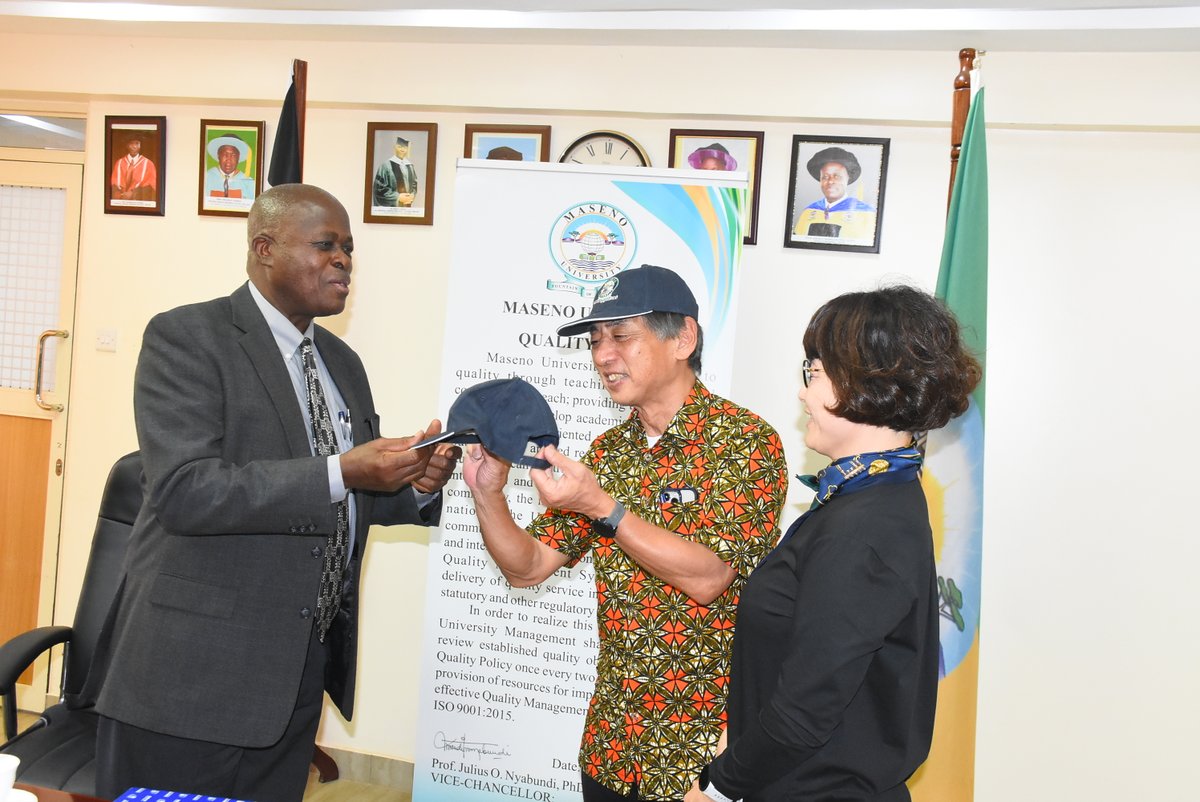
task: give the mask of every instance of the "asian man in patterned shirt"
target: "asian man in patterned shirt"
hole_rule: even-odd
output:
[[[530,474],[547,509],[524,530],[514,521],[503,492],[509,465],[476,444],[463,463],[486,547],[508,581],[519,588],[537,584],[591,552],[595,568],[600,646],[595,691],[587,713],[580,754],[584,802],[615,800],[680,800],[715,751],[723,726],[732,634],[739,592],[747,576],[776,543],[787,484],[786,465],[779,434],[757,415],[709,392],[699,378],[702,343],[696,299],[682,278],[666,268],[645,265],[619,274],[600,287],[590,314],[557,329],[564,336],[590,331],[593,362],[613,401],[633,408],[627,420],[600,435],[578,463],[549,446],[541,454],[559,473],[535,470]]]

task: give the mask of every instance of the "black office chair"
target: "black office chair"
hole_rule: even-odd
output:
[[[103,492],[96,529],[73,625],[41,627],[17,636],[0,646],[0,689],[4,702],[4,743],[0,744],[0,753],[16,754],[21,760],[16,779],[27,784],[88,795],[95,794],[95,757],[97,718],[92,701],[80,697],[104,622],[123,575],[122,568],[132,528],[144,498],[141,485],[142,463],[139,451],[120,458],[111,470]],[[17,709],[15,687],[18,678],[40,655],[58,644],[65,644],[62,689],[59,703],[47,708],[31,726],[17,735]],[[321,783],[338,780],[339,772],[335,761],[319,747],[315,747],[312,765],[318,769]]]
[[[142,463],[138,451],[120,458],[111,469],[102,497],[97,524],[73,625],[40,627],[0,645],[0,688],[4,701],[4,743],[0,745],[0,753],[13,754],[21,759],[16,780],[32,785],[91,795],[95,792],[95,753],[97,716],[89,701],[79,698],[96,648],[98,636],[122,577],[122,567],[133,524],[142,503],[141,473]],[[65,644],[62,688],[60,702],[46,709],[35,723],[17,735],[15,686],[18,678],[41,654],[58,644]]]

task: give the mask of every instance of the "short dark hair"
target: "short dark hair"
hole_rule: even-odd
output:
[[[652,312],[644,316],[648,327],[660,341],[676,337],[683,331],[687,317],[683,314],[670,312]],[[703,341],[703,332],[697,321],[697,335],[695,347],[688,360],[688,365],[697,376],[701,374]]]
[[[920,432],[939,428],[967,410],[970,394],[982,378],[982,367],[962,341],[958,320],[942,302],[922,290],[904,285],[844,294],[826,303],[814,314],[802,339],[807,358],[821,360],[823,370],[832,382],[837,402],[829,411],[845,420],[908,432]]]

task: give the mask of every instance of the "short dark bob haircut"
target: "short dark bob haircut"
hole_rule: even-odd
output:
[[[944,304],[929,294],[912,287],[900,285],[870,291],[843,294],[824,304],[813,316],[802,339],[807,359],[818,360],[832,384],[837,403],[830,412],[852,422],[878,426],[904,432],[921,432],[939,428],[967,410],[970,394],[982,378],[982,366],[961,341],[959,322]]]

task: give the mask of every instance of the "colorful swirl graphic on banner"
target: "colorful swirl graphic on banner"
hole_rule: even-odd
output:
[[[732,301],[734,270],[739,261],[743,240],[741,228],[742,208],[745,202],[745,190],[726,187],[711,187],[616,181],[615,186],[659,219],[679,236],[693,254],[703,273],[709,295],[712,318],[704,324],[713,337],[720,336]]]

